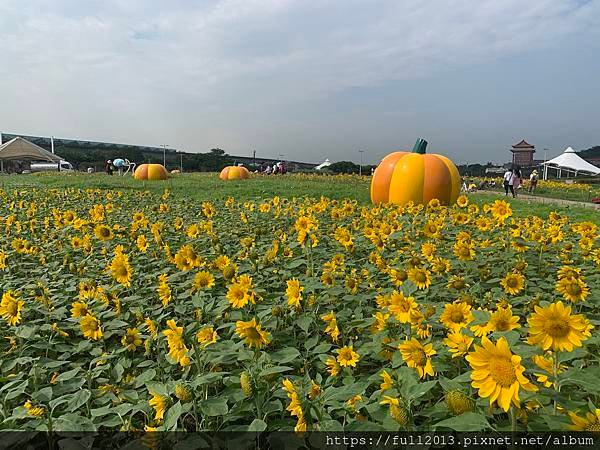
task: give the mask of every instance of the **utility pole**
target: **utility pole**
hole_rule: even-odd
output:
[[[52,135],[51,138],[51,151],[53,155],[55,153],[54,144],[54,140]]]
[[[544,156],[543,173],[543,179],[546,180],[547,180],[547,167],[545,163],[546,163],[547,159],[547,155],[548,149],[546,148],[544,148]]]
[[[163,165],[166,169],[166,147],[170,146],[166,144],[162,144],[163,150]]]
[[[360,150],[358,151],[360,154],[360,161],[359,172],[359,176],[362,176],[363,157],[364,150]]]
[[[180,153],[180,172],[183,173],[183,162],[182,164],[183,153]]]

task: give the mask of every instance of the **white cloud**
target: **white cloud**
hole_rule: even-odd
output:
[[[171,1],[118,0],[99,2],[79,2],[74,0],[34,1],[5,0],[0,5],[0,83],[3,87],[3,105],[0,111],[0,122],[19,130],[60,128],[66,133],[93,137],[103,133],[124,138],[133,133],[129,141],[148,136],[143,142],[159,139],[160,135],[185,130],[190,138],[198,128],[207,139],[225,136],[227,130],[244,125],[227,123],[227,117],[235,117],[237,112],[264,107],[293,108],[294,102],[328,95],[350,87],[377,86],[390,81],[433,76],[445,71],[551,46],[577,35],[589,33],[599,23],[600,1],[546,0],[527,2],[520,0],[402,0],[313,0],[273,0]],[[243,139],[231,136],[232,144]]]

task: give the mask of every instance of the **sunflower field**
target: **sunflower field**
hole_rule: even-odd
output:
[[[572,223],[566,215],[514,218],[509,203],[499,200],[481,207],[462,196],[454,207],[443,207],[434,200],[425,206],[375,206],[344,200],[275,197],[256,201],[191,201],[170,193],[68,188],[0,191],[0,429],[86,431],[103,429],[133,431],[197,430],[461,430],[600,430],[600,288],[600,251],[597,222]]]

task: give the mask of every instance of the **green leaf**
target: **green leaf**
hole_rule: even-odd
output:
[[[331,347],[331,344],[327,343],[322,343],[318,345],[312,350],[313,355],[314,354],[321,354],[325,353],[329,351]]]
[[[431,390],[431,389],[437,385],[437,381],[430,381],[426,382],[419,382],[418,384],[414,385],[409,388],[409,399],[417,399],[421,397]]]
[[[227,414],[228,410],[227,402],[225,398],[221,397],[218,397],[205,400],[201,402],[200,407],[204,414],[211,417],[220,416]]]
[[[276,362],[280,364],[284,364],[292,361],[300,357],[300,352],[295,348],[291,347],[287,347],[270,355],[271,359]]]
[[[54,429],[55,431],[72,432],[91,431],[95,431],[96,429],[93,423],[88,419],[84,417],[80,416],[76,414],[66,414],[57,418],[53,424]]]
[[[145,371],[136,377],[135,382],[135,387],[137,388],[143,385],[147,382],[152,380],[156,375],[156,370],[151,368]]]
[[[260,372],[260,376],[263,377],[273,374],[286,372],[294,369],[292,367],[284,366],[276,366],[274,367],[268,368]]]
[[[55,381],[58,383],[59,382],[63,382],[71,379],[75,377],[81,370],[80,368],[76,368],[59,374]]]
[[[88,390],[80,390],[72,395],[67,404],[67,411],[72,412],[78,409],[88,401],[91,396],[91,392]]]
[[[310,317],[304,316],[297,318],[296,322],[301,329],[305,332],[308,332],[309,326],[313,323],[313,319]]]
[[[267,424],[263,421],[259,419],[254,419],[253,421],[248,427],[247,431],[252,432],[260,432],[266,430],[267,426]]]
[[[479,431],[490,428],[490,426],[486,418],[482,414],[471,412],[467,412],[462,415],[443,420],[433,425],[434,429],[443,428],[449,428],[456,431],[471,432]]]
[[[35,400],[39,402],[46,403],[48,402],[52,399],[53,393],[52,387],[47,387],[43,388],[33,394],[32,396]]]
[[[177,422],[183,411],[182,404],[178,401],[172,406],[168,409],[165,415],[164,428],[165,431],[169,431],[177,429]]]

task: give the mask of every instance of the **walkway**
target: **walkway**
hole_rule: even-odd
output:
[[[563,206],[572,206],[595,209],[600,211],[600,204],[596,204],[589,202],[583,202],[570,200],[551,198],[547,197],[535,196],[524,194],[519,193],[517,197],[518,200],[523,200],[536,202],[546,204],[555,204]],[[471,192],[475,194],[480,193],[491,194],[495,194],[499,196],[504,197],[504,192],[499,191],[485,190]]]

